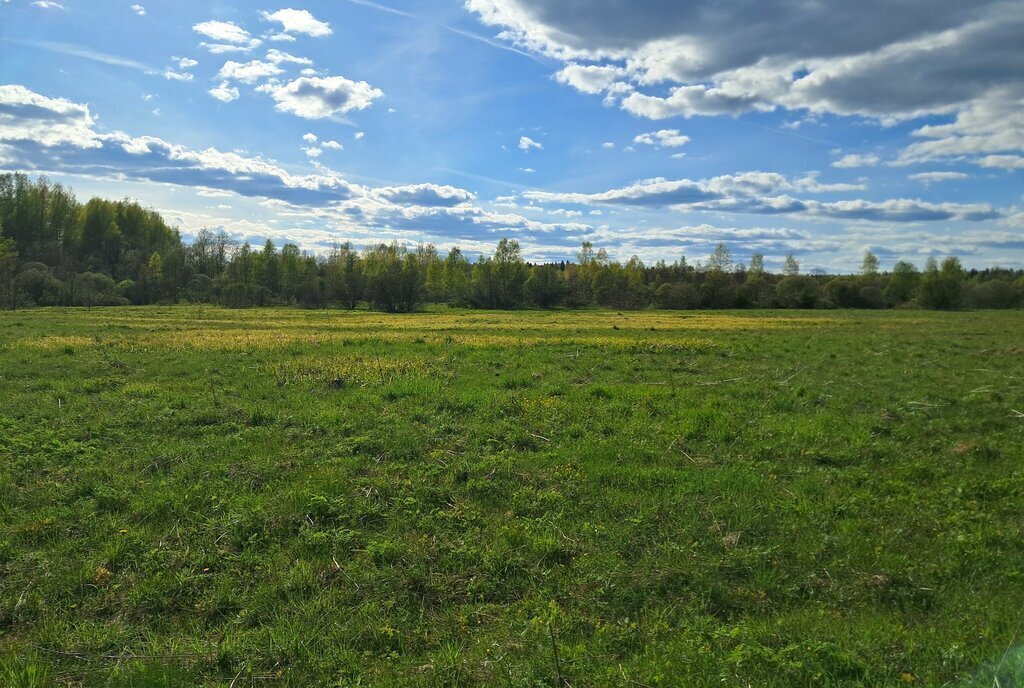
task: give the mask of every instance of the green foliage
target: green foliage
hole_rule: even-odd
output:
[[[919,286],[917,299],[921,306],[932,309],[951,310],[963,306],[964,286],[963,281],[955,275],[936,271],[929,271],[924,274]]]
[[[19,294],[17,281],[18,255],[16,244],[12,238],[6,237],[0,231],[0,301],[6,308],[13,308],[17,306]]]
[[[565,293],[565,284],[560,275],[558,267],[554,265],[542,265],[531,270],[530,275],[524,286],[527,303],[543,308],[550,308],[560,303]]]
[[[1024,291],[1006,279],[993,279],[979,284],[971,285],[968,300],[972,308],[989,309],[1001,309],[1014,308],[1020,305]]]
[[[775,290],[776,299],[782,308],[789,308],[809,309],[816,306],[820,289],[817,280],[810,276],[804,276],[793,274],[782,278],[777,284]]]
[[[792,308],[872,308],[919,306],[936,309],[971,307],[1015,308],[1020,302],[1003,285],[1021,279],[1021,271],[993,269],[967,274],[957,258],[932,259],[923,277],[912,264],[900,260],[889,275],[880,272],[878,257],[866,251],[859,276],[801,277],[799,264],[793,254],[787,255],[781,276],[766,272],[762,254],[751,254],[749,270],[744,270],[727,245],[718,244],[701,269],[693,269],[682,256],[675,264],[644,265],[636,255],[624,263],[611,260],[606,251],[584,241],[574,263],[528,264],[516,239],[500,238],[493,255],[471,263],[456,246],[442,259],[432,244],[409,248],[395,243],[358,249],[348,242],[322,255],[307,254],[291,243],[279,247],[269,240],[257,251],[247,243],[238,245],[225,234],[202,230],[186,245],[156,212],[127,199],[117,202],[95,197],[80,205],[69,191],[42,178],[33,182],[23,175],[0,175],[0,226],[10,228],[0,248],[0,303],[4,308],[132,303],[214,303],[234,308],[288,304],[308,308],[340,307],[351,310],[366,307],[387,312],[412,312],[427,303],[502,309],[602,306],[622,310],[652,307],[669,309]],[[81,287],[97,287],[95,275],[110,276],[117,288],[104,284],[99,297]]]
[[[420,264],[416,256],[406,253],[404,248],[395,243],[388,245],[382,244],[367,253],[364,271],[366,282],[366,296],[372,307],[388,312],[411,312],[417,309],[423,300],[424,292],[423,277]]]
[[[1014,312],[843,311],[809,312],[464,311],[445,308],[395,316],[366,311],[149,306],[0,312],[0,686],[556,686],[687,686],[1015,685],[1023,675],[1015,636],[1024,602],[1021,502],[1024,496],[1023,320]]]
[[[920,273],[913,264],[905,261],[898,261],[894,267],[883,293],[885,299],[889,305],[896,305],[910,302],[916,294],[920,280]]]

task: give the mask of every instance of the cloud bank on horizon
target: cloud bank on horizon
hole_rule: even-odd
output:
[[[359,245],[393,240],[486,252],[502,236],[518,237],[530,259],[569,259],[582,241],[593,241],[621,260],[700,259],[724,241],[739,258],[756,250],[778,265],[792,251],[806,265],[833,270],[851,269],[868,248],[889,262],[957,253],[969,266],[1024,266],[1024,0],[829,3],[575,0],[412,0],[399,6],[361,0],[306,2],[303,7],[219,7],[188,1],[165,7],[67,0],[58,3],[11,0],[0,7],[0,170],[47,174],[87,194],[137,197],[161,210],[188,235],[203,227],[220,228],[240,240],[294,242],[313,252],[347,240]]]

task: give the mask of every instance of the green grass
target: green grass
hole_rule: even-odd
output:
[[[239,686],[741,686],[1022,685],[1021,622],[1024,605],[1024,318],[1019,312],[511,313],[442,311],[406,316],[361,313],[156,307],[0,312],[0,685]]]

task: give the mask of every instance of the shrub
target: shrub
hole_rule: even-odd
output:
[[[775,294],[780,306],[787,308],[800,308],[805,309],[814,308],[818,300],[819,288],[817,281],[811,276],[789,275],[780,280],[775,289]]]
[[[1005,309],[1017,307],[1021,300],[1021,293],[1015,286],[1006,280],[994,279],[974,285],[970,288],[968,299],[972,308],[989,309]]]

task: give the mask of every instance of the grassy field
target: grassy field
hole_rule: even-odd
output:
[[[1024,582],[1024,318],[1020,312],[629,312],[434,312],[399,317],[362,312],[153,307],[0,312],[0,686],[710,686],[995,685],[1022,685]]]

